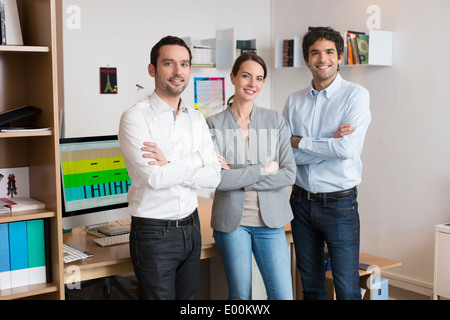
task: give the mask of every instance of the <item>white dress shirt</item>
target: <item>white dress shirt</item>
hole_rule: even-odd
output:
[[[293,149],[297,167],[297,175],[296,184],[313,193],[322,192],[334,192],[349,189],[359,185],[361,181],[362,165],[360,156],[362,151],[365,137],[371,118],[369,106],[370,102],[370,96],[368,90],[361,86],[347,81],[338,74],[330,86],[319,92],[314,89],[312,85],[305,89],[294,93],[288,98],[283,114],[289,125],[292,136],[298,136],[302,137],[297,149]],[[352,133],[341,138],[332,138],[341,124],[349,124],[356,129]]]
[[[137,104],[124,112],[120,120],[119,139],[128,173],[132,183],[128,193],[129,210],[132,216],[157,219],[181,219],[193,212],[198,205],[196,188],[215,188],[220,181],[220,166],[214,148],[208,126],[202,114],[196,110],[186,107],[180,99],[178,114],[157,95],[155,91],[148,99]],[[148,164],[152,159],[144,158],[142,148],[145,142],[155,142],[164,154],[169,163],[162,166]]]

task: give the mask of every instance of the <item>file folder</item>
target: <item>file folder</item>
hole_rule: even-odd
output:
[[[9,223],[9,230],[10,252],[11,274],[11,284],[13,288],[28,285],[29,282],[28,277],[28,261],[27,238],[26,221],[22,221],[18,222],[13,222]]]
[[[45,283],[46,281],[46,269],[45,246],[45,241],[44,222],[43,218],[38,220],[31,220],[27,221],[27,231],[28,253],[28,262],[29,284],[32,285],[32,284]]]
[[[0,290],[9,289],[11,288],[11,271],[10,265],[9,242],[9,237],[8,224],[4,223],[0,225]]]

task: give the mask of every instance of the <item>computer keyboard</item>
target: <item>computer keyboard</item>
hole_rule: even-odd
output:
[[[129,233],[127,233],[118,235],[103,237],[99,238],[95,238],[94,240],[96,243],[97,244],[103,247],[108,246],[126,243],[130,242],[129,241]]]
[[[75,261],[84,259],[93,256],[92,254],[86,251],[81,250],[65,244],[63,244],[63,255],[64,263],[69,263]]]

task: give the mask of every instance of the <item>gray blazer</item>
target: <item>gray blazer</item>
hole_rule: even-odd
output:
[[[267,226],[273,228],[278,228],[287,224],[293,217],[287,194],[284,188],[293,184],[296,176],[296,166],[290,142],[290,137],[285,120],[282,115],[275,111],[254,106],[251,116],[251,122],[249,126],[249,147],[251,154],[252,163],[248,166],[245,148],[245,144],[242,132],[233,113],[229,107],[222,112],[208,118],[207,120],[217,153],[223,156],[232,170],[221,170],[221,181],[216,189],[213,203],[211,225],[213,229],[223,232],[232,232],[239,226],[243,213],[245,192],[249,190],[257,190],[262,219]],[[280,169],[276,174],[267,175],[263,164],[270,161],[278,161]]]

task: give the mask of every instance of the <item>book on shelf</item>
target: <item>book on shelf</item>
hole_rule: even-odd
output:
[[[289,39],[287,40],[283,40],[283,59],[282,66],[285,67],[289,67],[293,66],[293,59],[294,45],[294,41],[293,39]]]
[[[362,32],[348,31],[347,34],[347,52],[346,61],[348,65],[364,64],[368,64],[369,40],[369,36]]]
[[[369,47],[369,35],[364,34],[360,34],[359,37],[356,38],[357,42],[357,46],[359,54],[361,64],[368,64],[368,60],[369,56],[368,57]]]
[[[353,50],[351,41],[347,37],[347,58],[346,56],[347,61],[346,64],[349,65],[354,65]]]
[[[0,26],[2,39],[1,44],[4,45],[23,45],[23,41],[21,28],[18,11],[17,0],[0,0]]]
[[[8,289],[41,283],[50,282],[51,278],[49,271],[50,264],[49,261],[50,253],[49,246],[49,227],[47,219],[36,219],[38,220],[19,221],[0,224],[0,290]]]
[[[46,204],[43,202],[27,197],[15,197],[13,198],[0,198],[0,206],[4,207],[9,208],[10,212],[15,212],[31,210],[41,209],[45,208]]]

